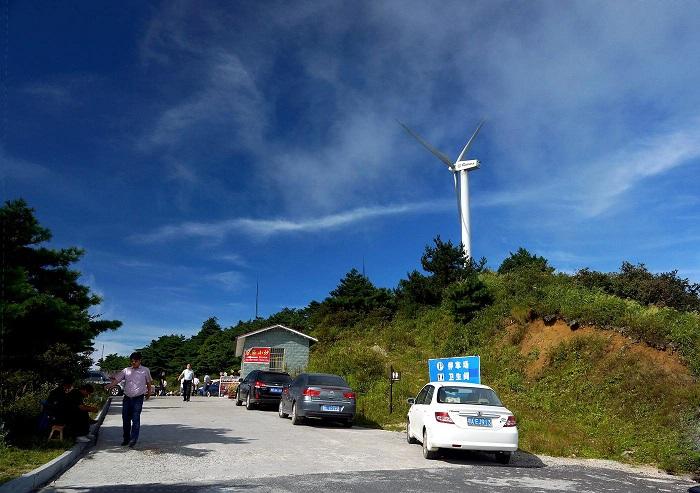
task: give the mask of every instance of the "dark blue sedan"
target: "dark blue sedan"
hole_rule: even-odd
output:
[[[211,397],[212,396],[219,396],[219,381],[213,382],[208,387],[203,386],[198,389],[198,395],[203,396]]]

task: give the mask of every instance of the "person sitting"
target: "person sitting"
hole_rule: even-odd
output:
[[[59,385],[50,392],[46,401],[46,412],[49,418],[49,425],[66,425],[68,420],[68,395],[71,391],[73,387],[73,383],[72,379],[68,377],[64,377]]]
[[[96,421],[91,419],[89,413],[99,411],[98,407],[90,405],[84,403],[84,400],[90,396],[94,391],[94,387],[89,384],[84,384],[78,389],[73,389],[68,393],[67,402],[67,412],[66,419],[70,434],[77,437],[88,435],[90,425]]]

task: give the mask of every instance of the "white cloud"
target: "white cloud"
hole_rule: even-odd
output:
[[[8,155],[2,147],[0,147],[0,179],[13,179],[23,181],[45,180],[49,178],[51,174],[50,170],[44,166],[24,160],[15,158]]]
[[[603,212],[615,204],[619,197],[643,180],[668,172],[677,167],[688,163],[692,160],[700,158],[700,124],[695,123],[666,134],[649,137],[633,143],[627,148],[601,159],[589,166],[582,163],[581,168],[586,171],[581,174],[587,177],[578,181],[587,186],[579,188],[582,195],[580,202],[583,212],[591,217]]]
[[[247,267],[248,263],[241,255],[237,254],[225,254],[218,257],[220,260],[231,263],[240,267]]]
[[[374,2],[360,9],[335,4],[335,10],[319,5],[276,7],[265,24],[244,25],[236,8],[201,12],[183,2],[168,4],[154,19],[143,42],[143,60],[173,67],[179,55],[193,60],[190,71],[205,74],[200,87],[165,109],[142,143],[147,149],[187,154],[182,166],[201,166],[201,152],[227,153],[235,167],[242,151],[251,165],[247,183],[285,215],[322,215],[375,202],[379,195],[387,202],[414,201],[433,194],[435,175],[428,168],[432,158],[402,133],[393,118],[405,119],[451,155],[457,152],[471,124],[483,115],[489,120],[475,147],[484,164],[479,173],[489,180],[489,190],[472,188],[475,206],[539,207],[551,222],[577,211],[577,218],[591,218],[609,209],[646,177],[660,175],[696,157],[693,125],[664,131],[670,120],[690,122],[700,97],[693,89],[700,74],[695,47],[694,4],[646,4],[643,10],[624,2],[574,2],[566,10],[556,3],[538,3],[523,11],[488,2],[452,3],[439,10],[421,3]],[[296,223],[235,220],[230,223],[192,223],[176,227],[191,236],[222,237],[220,231],[239,226],[258,235],[299,228]],[[360,27],[372,41],[354,43],[351,55],[342,50],[345,41]],[[301,72],[283,71],[284,83],[280,83],[276,65],[282,58]],[[556,206],[546,199],[563,189],[565,193]],[[278,134],[277,128],[294,129],[292,137]],[[283,106],[293,98],[297,112]],[[654,160],[652,167],[632,162]],[[193,185],[206,187],[209,177]]]
[[[191,96],[167,108],[162,112],[153,129],[140,143],[142,149],[150,151],[161,150],[176,155],[189,149],[198,142],[207,141],[216,136],[215,144],[227,148],[260,148],[262,140],[262,133],[266,124],[268,110],[252,76],[234,53],[218,52],[210,55],[208,73],[201,89]]]
[[[227,290],[237,290],[246,285],[245,283],[244,276],[240,272],[234,271],[225,271],[207,275],[206,279],[215,283]]]
[[[298,232],[316,232],[336,229],[350,224],[378,218],[405,214],[428,213],[443,211],[455,207],[451,201],[417,203],[368,207],[363,207],[344,212],[314,218],[298,220],[280,219],[261,219],[239,218],[216,222],[207,223],[201,222],[188,222],[177,225],[165,226],[152,233],[132,236],[132,241],[146,243],[164,241],[171,238],[196,237],[220,240],[229,235],[244,233],[254,237],[263,238],[283,233]]]
[[[61,105],[73,102],[73,98],[69,89],[65,85],[42,82],[29,84],[22,89],[23,93],[40,98],[46,101],[50,101]]]

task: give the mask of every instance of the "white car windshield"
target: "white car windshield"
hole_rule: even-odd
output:
[[[437,403],[461,404],[499,406],[503,405],[493,390],[489,389],[454,386],[445,386],[438,389]]]

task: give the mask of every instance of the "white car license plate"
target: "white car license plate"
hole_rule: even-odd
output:
[[[322,411],[326,411],[339,412],[340,410],[340,406],[328,405],[322,405],[321,408]]]
[[[492,422],[491,418],[490,418],[489,418],[468,417],[467,422],[468,426],[487,427],[492,427]]]

